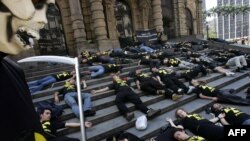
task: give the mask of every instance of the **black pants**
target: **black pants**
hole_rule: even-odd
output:
[[[249,99],[245,99],[241,97],[230,93],[230,89],[226,89],[228,90],[220,90],[217,96],[218,97],[218,101],[221,102],[233,104],[242,105],[250,105],[250,101]]]
[[[163,86],[156,80],[152,78],[147,81],[141,82],[140,84],[142,92],[143,91],[150,94],[155,95],[157,94],[157,90],[165,90],[165,94],[166,98],[172,98],[173,92],[174,91],[172,91],[168,89],[167,89]]]
[[[165,83],[166,88],[168,88],[172,90],[176,93],[177,93],[179,88],[183,89],[185,93],[189,90],[188,89],[186,85],[182,82],[176,78],[173,77],[169,78],[168,79],[167,77],[163,79],[164,85]]]
[[[190,70],[189,72],[182,74],[183,79],[184,78],[188,81],[190,81],[194,78],[198,76],[200,72],[204,75],[208,74],[207,73],[207,72],[205,67],[201,65],[199,65],[195,67]]]
[[[148,110],[148,109],[142,102],[140,98],[132,89],[128,87],[127,89],[123,89],[119,91],[116,95],[117,95],[115,100],[115,104],[116,104],[118,108],[120,113],[125,116],[129,111],[125,104],[125,102],[130,102],[134,104],[135,104],[136,109],[140,110],[141,111],[146,114]]]
[[[205,124],[200,124],[198,129],[195,131],[191,131],[195,134],[203,137],[210,141],[223,141],[224,132],[224,128],[213,124],[214,123],[207,123]]]
[[[79,139],[66,137],[62,136],[63,137],[58,137],[50,139],[47,140],[49,141],[81,141]]]

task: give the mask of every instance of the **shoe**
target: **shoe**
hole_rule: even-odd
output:
[[[85,112],[84,110],[84,115],[85,117],[89,116],[93,116],[97,113],[93,110],[86,110]]]
[[[240,70],[242,69],[238,67],[236,70],[236,72],[243,72]]]
[[[130,112],[131,113],[127,113],[125,117],[127,121],[131,121],[134,117],[134,113]]]
[[[247,67],[248,66],[244,66],[243,65],[242,70],[248,70]]]
[[[175,101],[176,101],[181,98],[183,97],[183,95],[173,94],[172,96],[172,100]]]
[[[161,95],[165,94],[165,90],[157,90],[156,94],[157,92],[157,95]]]
[[[153,109],[149,109],[147,112],[147,116],[150,120],[151,119],[155,117],[161,113],[161,110],[159,109],[155,110]]]
[[[225,75],[228,76],[235,76],[235,73],[231,72],[226,72]]]
[[[183,94],[184,92],[184,90],[180,88],[180,90],[179,88],[177,92],[179,93],[177,94]]]
[[[187,94],[188,94],[192,93],[195,88],[194,86],[189,86],[189,88],[187,92]]]

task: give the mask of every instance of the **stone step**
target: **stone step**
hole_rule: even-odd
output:
[[[240,80],[230,84],[230,85],[225,86],[227,87],[223,87],[223,89],[233,89],[237,91],[235,92],[238,92],[242,90],[250,85],[250,78],[248,77],[244,77],[244,78]]]
[[[82,92],[89,92],[94,89],[97,89],[105,87],[111,84],[112,84],[112,78],[109,76],[108,76],[101,78],[97,79],[87,80],[86,82],[88,86],[88,87],[82,90]],[[58,85],[58,86],[48,89],[34,93],[32,96],[33,99],[42,98],[46,96],[50,96],[54,94],[53,93],[63,88],[63,84],[65,83],[62,82],[56,85]],[[143,69],[139,69],[142,70],[143,72],[147,72],[150,70],[147,68],[141,68]],[[126,77],[128,74],[128,72],[125,72],[120,75]],[[93,85],[88,85],[91,84]],[[130,78],[129,80],[131,80]],[[96,84],[93,84],[94,83]]]
[[[39,75],[32,76],[30,77],[26,76],[26,78],[27,82],[28,82],[40,79],[47,76],[52,75],[57,75],[55,74],[59,73],[63,71],[59,71],[57,72],[47,73]],[[137,67],[137,65],[135,62],[134,64],[128,65],[124,67],[122,71],[126,71],[126,69]],[[83,70],[84,71],[88,70],[88,67],[83,67],[85,68],[80,68],[80,74]],[[71,69],[69,70],[62,70],[65,71],[70,71],[75,69]]]
[[[237,80],[236,78],[239,77],[243,77],[241,76],[246,74],[242,74],[237,76],[236,74],[236,77],[232,78],[231,76],[231,79],[228,79],[228,77],[224,77],[220,79],[228,80],[226,81],[219,81],[215,83],[210,83],[210,86],[216,87],[215,86],[218,88],[223,87],[225,82],[225,84],[229,83],[227,82],[228,81],[232,82],[233,82],[232,79]],[[191,96],[194,98],[196,98],[196,96],[194,95]],[[75,120],[77,120],[76,118]]]

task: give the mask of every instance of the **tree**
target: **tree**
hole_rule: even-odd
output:
[[[216,14],[219,16],[221,15],[224,16],[231,14],[244,14],[250,12],[250,6],[246,5],[236,5],[238,6],[232,5],[223,5],[225,6],[220,6],[214,7],[209,10],[205,11],[203,11],[203,16],[205,17],[209,17]]]

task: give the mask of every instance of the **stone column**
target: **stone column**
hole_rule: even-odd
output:
[[[197,0],[197,4],[196,2],[197,6],[197,12],[198,10],[197,14],[198,12],[197,17],[197,30],[198,28],[197,34],[198,34],[202,35],[203,29],[203,23],[202,8],[202,2],[204,1],[200,0]]]
[[[76,53],[78,54],[85,48],[86,48],[87,43],[86,38],[85,28],[83,20],[83,16],[81,10],[81,6],[79,0],[69,0],[69,3],[71,15],[70,17],[72,22],[72,26],[75,44],[75,50],[72,50],[75,52],[73,54],[72,51],[70,51],[70,54],[72,54],[76,55],[75,53],[78,52]]]
[[[178,4],[177,2],[178,8],[178,12],[179,10],[177,17],[175,18],[179,18],[179,26],[180,36],[184,36],[188,34],[187,25],[186,13],[186,9],[184,8],[186,8],[186,4],[185,1],[187,0],[178,0]]]
[[[100,51],[103,51],[109,49],[110,47],[107,37],[107,33],[105,20],[104,11],[102,3],[102,0],[90,0],[91,6],[92,20],[94,21],[94,25],[93,25],[96,37],[96,38],[98,45]]]
[[[137,12],[138,8],[137,5],[136,0],[128,0],[130,8],[131,8],[131,14],[132,18],[133,28],[134,31],[132,32],[134,32],[139,29],[138,24],[139,23],[138,19],[139,19],[137,15],[139,13]]]
[[[161,0],[152,0],[153,17],[154,23],[155,28],[157,32],[162,33],[164,32],[163,24],[162,17],[163,19],[162,13]],[[167,40],[167,36],[163,34],[162,35],[161,37],[163,41]]]
[[[153,12],[154,25],[156,29],[157,32],[162,32],[164,31],[163,26],[163,24],[162,17],[163,19],[162,15],[161,0],[152,0]]]

